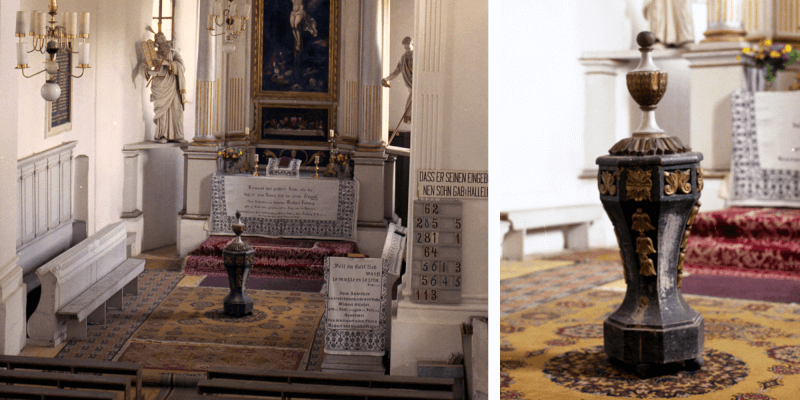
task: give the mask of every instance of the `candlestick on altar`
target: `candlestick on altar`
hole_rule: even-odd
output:
[[[318,172],[319,168],[319,155],[316,155],[315,158],[315,173],[314,178],[319,178]]]
[[[257,152],[254,156],[254,171],[253,176],[259,176],[258,173],[258,164],[259,158]]]

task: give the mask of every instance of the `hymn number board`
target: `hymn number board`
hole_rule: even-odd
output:
[[[419,201],[414,201],[413,218],[413,237],[410,239],[414,245],[412,267],[413,274],[412,285],[412,301],[419,303],[433,303],[456,304],[461,303],[462,269],[462,245],[463,209],[461,201]]]

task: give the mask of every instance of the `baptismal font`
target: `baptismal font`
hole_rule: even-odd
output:
[[[640,376],[655,374],[673,367],[698,370],[702,365],[704,342],[704,317],[688,305],[681,294],[682,272],[689,233],[700,206],[699,197],[703,188],[702,153],[693,152],[676,137],[668,135],[657,126],[654,111],[666,90],[668,74],[654,66],[651,51],[656,37],[650,32],[642,32],[636,37],[642,56],[638,67],[627,74],[627,85],[630,93],[643,111],[642,125],[628,138],[621,140],[611,148],[608,155],[597,158],[599,169],[598,181],[601,201],[612,222],[619,243],[627,291],[622,305],[604,321],[604,349],[611,362],[622,367],[633,369]]]

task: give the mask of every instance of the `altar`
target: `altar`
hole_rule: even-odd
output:
[[[214,175],[212,179],[210,233],[215,235],[232,234],[231,224],[235,219],[236,212],[240,212],[245,226],[243,235],[250,236],[356,241],[359,182],[352,179],[318,178],[257,177],[245,175]]]

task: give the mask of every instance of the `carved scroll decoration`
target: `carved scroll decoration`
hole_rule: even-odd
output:
[[[667,196],[673,195],[677,192],[687,194],[691,192],[691,184],[689,181],[691,177],[691,170],[689,169],[683,171],[677,170],[671,173],[666,171],[664,171],[665,182],[664,191]]]
[[[682,287],[682,275],[685,258],[686,250],[688,246],[688,238],[689,238],[691,229],[701,205],[701,202],[698,200],[691,210],[686,226],[683,236],[680,248],[680,252],[679,259],[677,267],[677,287],[680,288]]]
[[[698,166],[697,171],[697,191],[699,194],[702,190],[704,186],[703,179],[703,168]]]
[[[632,227],[633,230],[639,232],[639,236],[636,240],[636,252],[639,256],[640,268],[640,274],[643,276],[652,276],[656,275],[653,261],[648,256],[656,253],[652,240],[644,234],[644,232],[656,229],[651,223],[649,215],[643,212],[639,207],[632,217],[633,222]]]
[[[636,201],[651,201],[651,191],[652,187],[651,172],[650,170],[635,169],[629,172],[626,183],[627,197]]]
[[[600,171],[600,181],[599,190],[601,195],[615,195],[616,193],[615,176],[615,172],[609,171]]]

